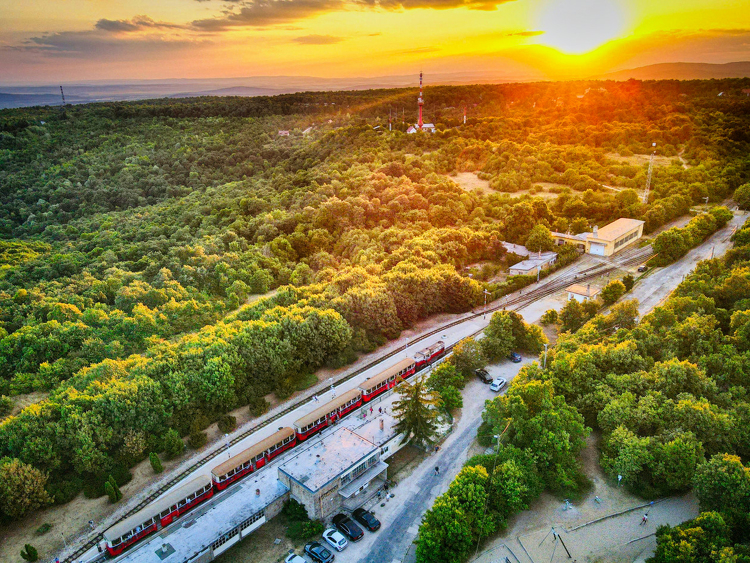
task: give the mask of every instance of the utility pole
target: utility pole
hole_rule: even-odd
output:
[[[654,160],[656,151],[655,146],[656,148],[656,143],[652,143],[653,151],[650,158],[647,179],[646,185],[643,196],[643,204],[648,203],[648,199],[649,195],[652,178],[652,173]]]
[[[486,317],[487,300],[487,296],[491,294],[490,293],[487,289],[484,289],[483,294],[484,292],[484,302],[483,319],[487,318]]]
[[[548,344],[545,343],[544,346],[544,352],[543,369],[546,369],[546,365],[548,348]]]

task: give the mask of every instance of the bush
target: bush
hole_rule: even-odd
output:
[[[155,452],[150,452],[149,457],[150,463],[155,474],[163,472],[163,467],[161,462],[158,456]]]
[[[204,432],[197,431],[191,433],[189,437],[188,444],[192,449],[199,449],[206,445],[207,441],[207,434]]]
[[[14,404],[13,400],[9,396],[2,395],[0,398],[0,417],[7,416],[12,411]]]
[[[270,408],[270,404],[264,397],[259,397],[251,401],[249,405],[249,411],[252,416],[257,417],[261,416],[267,412]]]
[[[300,521],[293,522],[288,526],[286,534],[290,539],[296,542],[300,542],[312,540],[321,535],[325,528],[321,521],[314,520],[304,522]]]
[[[35,535],[40,536],[46,534],[52,527],[53,526],[49,523],[45,523],[39,527],[35,532]]]
[[[227,434],[235,429],[237,425],[236,418],[230,415],[224,415],[219,418],[218,423],[218,428],[223,434]]]
[[[616,302],[626,291],[626,286],[620,280],[611,280],[601,291],[600,297],[606,305],[610,305]]]
[[[629,275],[624,276],[621,281],[625,287],[626,291],[627,292],[631,291],[634,285],[635,281],[632,275],[628,274]]]
[[[165,451],[168,459],[173,459],[181,455],[184,451],[185,445],[179,435],[174,429],[170,429],[166,434],[164,439]]]
[[[38,552],[34,547],[29,544],[25,544],[24,548],[20,554],[22,558],[26,561],[33,562],[38,560]]]
[[[55,504],[62,505],[74,499],[84,487],[84,481],[78,477],[74,477],[69,480],[63,480],[47,484],[47,490],[49,494],[53,499]]]
[[[550,309],[543,314],[540,320],[541,324],[546,326],[548,325],[557,323],[558,319],[558,313],[555,309]]]
[[[294,499],[291,499],[285,503],[281,511],[283,516],[289,521],[308,521],[309,517],[305,505],[300,503]]]

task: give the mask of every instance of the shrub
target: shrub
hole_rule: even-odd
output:
[[[39,527],[35,532],[35,535],[40,536],[45,534],[51,529],[52,525],[49,523],[45,523]]]
[[[218,423],[218,427],[221,432],[225,434],[229,433],[235,429],[237,425],[236,418],[230,415],[224,415],[219,418]]]
[[[611,280],[601,291],[601,298],[606,305],[610,305],[616,302],[626,291],[626,286],[620,280]]]
[[[181,455],[184,451],[185,445],[179,435],[174,429],[170,429],[166,434],[164,439],[165,451],[168,459],[173,459]]]
[[[207,436],[205,432],[196,431],[191,433],[189,437],[188,444],[192,449],[199,449],[203,447],[207,442]]]
[[[47,486],[47,490],[49,494],[53,499],[55,504],[61,505],[73,500],[84,487],[84,481],[78,477],[74,477],[69,480],[62,480],[57,482],[49,483]]]
[[[548,325],[557,323],[558,319],[558,313],[555,309],[550,309],[543,314],[540,320],[541,324],[546,326]]]
[[[108,497],[109,497],[110,503],[115,503],[119,500],[116,492],[111,482],[107,481],[104,485],[104,489]]]
[[[309,517],[305,505],[300,503],[294,499],[291,499],[285,503],[282,509],[283,516],[289,521],[308,521]]]
[[[270,408],[270,404],[264,397],[261,397],[254,399],[250,402],[249,407],[250,414],[255,417],[261,416],[267,412]]]
[[[0,417],[3,417],[7,415],[12,411],[14,404],[13,400],[9,396],[2,395],[0,398]]]
[[[163,467],[161,462],[158,456],[155,452],[150,452],[149,457],[150,463],[155,474],[161,473],[163,471]]]
[[[38,560],[38,553],[36,549],[29,544],[25,544],[24,548],[20,554],[22,558],[26,561],[33,562]]]
[[[621,281],[625,287],[626,291],[627,292],[631,291],[634,285],[635,281],[632,275],[628,274],[629,275],[624,276]]]

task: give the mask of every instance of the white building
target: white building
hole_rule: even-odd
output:
[[[600,289],[592,287],[589,283],[586,287],[577,283],[566,288],[568,295],[567,301],[569,301],[574,299],[580,302],[584,302],[596,299],[596,297],[599,293]]]
[[[547,269],[557,261],[557,253],[551,252],[543,252],[538,254],[529,254],[529,258],[510,267],[509,272],[510,275],[536,275],[538,271]]]
[[[423,133],[424,132],[436,133],[436,128],[434,124],[430,123],[424,123],[422,129]],[[416,125],[410,126],[407,130],[407,134],[411,134],[415,133],[419,131],[418,124],[414,124]]]

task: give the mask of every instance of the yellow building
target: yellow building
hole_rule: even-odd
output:
[[[557,245],[572,244],[586,253],[599,256],[611,256],[628,246],[642,237],[644,221],[626,218],[621,218],[600,229],[595,226],[591,232],[574,235],[563,233],[551,232]]]

